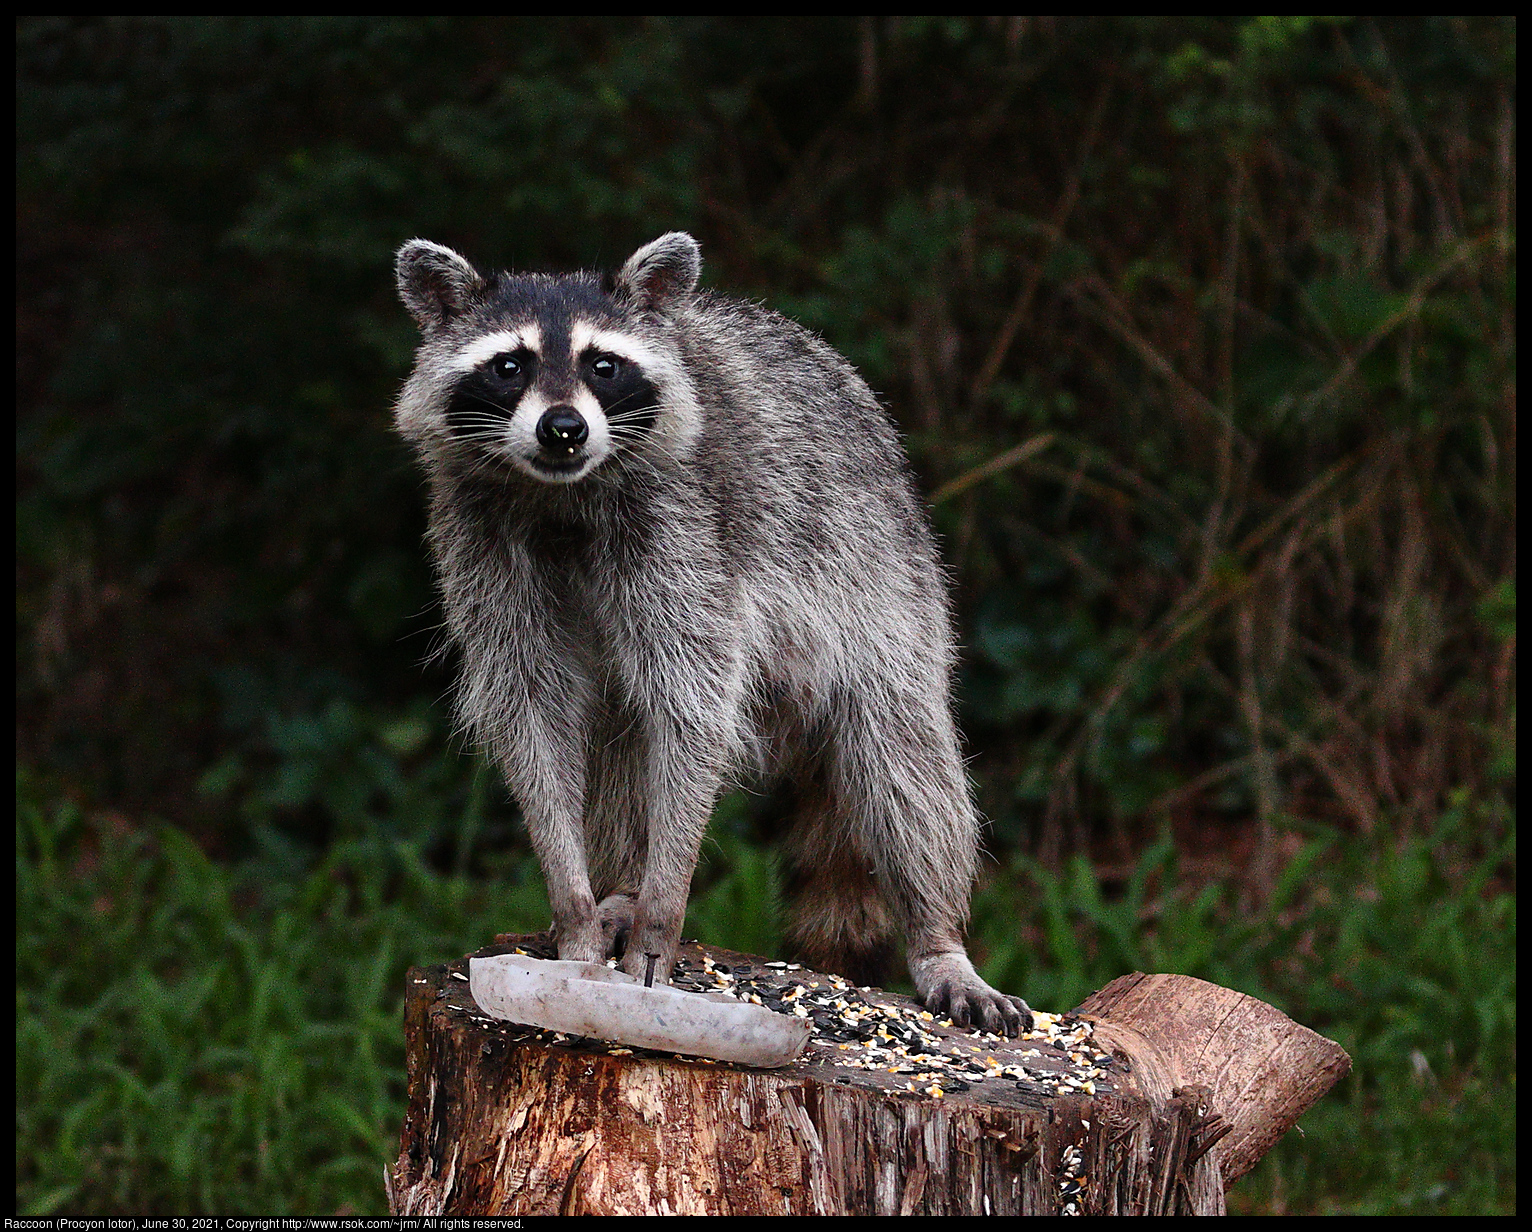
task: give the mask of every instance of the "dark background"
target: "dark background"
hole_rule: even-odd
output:
[[[937,504],[966,650],[963,717],[994,848],[1122,850],[1171,821],[1183,836],[1232,848],[1284,811],[1360,827],[1428,819],[1453,785],[1503,783],[1509,757],[1514,556],[1513,27],[1501,20],[1074,19],[225,19],[28,19],[19,25],[18,348],[18,750],[21,761],[94,804],[171,819],[226,854],[264,827],[313,843],[343,824],[422,825],[382,798],[432,765],[446,828],[470,770],[440,768],[450,664],[423,668],[436,618],[422,544],[422,487],[388,419],[414,340],[392,287],[391,251],[416,234],[458,247],[479,264],[525,269],[612,265],[664,229],[690,228],[703,244],[708,285],[768,301],[823,333],[855,361],[895,413],[928,493],[1040,435],[1045,449]]]
[[[950,566],[964,652],[959,702],[990,855],[975,895],[972,952],[988,979],[1055,1011],[1128,969],[1181,971],[1254,993],[1345,1044],[1353,1074],[1234,1194],[1245,1210],[1417,1214],[1515,1210],[1515,22],[1499,18],[896,18],[804,19],[30,18],[18,20],[18,1209],[30,1214],[375,1210],[403,1106],[398,1014],[405,970],[547,918],[514,804],[452,730],[423,532],[423,484],[389,419],[416,337],[393,288],[392,252],[413,235],[455,246],[482,268],[612,267],[658,233],[684,227],[702,242],[706,286],[764,301],[820,332],[855,362],[899,422]],[[758,840],[773,801],[737,794],[719,805],[687,928],[714,942],[773,949],[774,869]]]

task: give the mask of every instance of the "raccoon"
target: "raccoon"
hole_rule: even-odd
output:
[[[671,972],[703,831],[719,794],[743,771],[787,777],[796,787],[798,814],[784,840],[796,951],[811,963],[872,983],[902,932],[910,974],[924,1004],[958,1022],[1016,1035],[1031,1021],[1025,1001],[995,991],[975,973],[962,942],[980,834],[949,701],[954,654],[943,571],[895,429],[851,364],[812,333],[764,307],[699,291],[700,251],[692,236],[674,231],[637,250],[616,275],[481,274],[456,251],[417,238],[397,252],[397,289],[423,333],[414,368],[396,405],[396,423],[430,478],[429,533],[449,635],[461,653],[460,721],[494,757],[519,803],[548,885],[560,958],[597,962],[620,952],[622,969],[640,977]]]

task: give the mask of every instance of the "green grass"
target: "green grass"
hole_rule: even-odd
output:
[[[1086,861],[1076,858],[1060,877],[1020,860],[976,898],[974,934],[990,943],[983,973],[1000,987],[1025,991],[1032,1004],[1051,1009],[1077,1004],[1088,993],[1129,970],[1182,972],[1255,995],[1343,1045],[1354,1060],[1351,1073],[1229,1195],[1231,1213],[1510,1214],[1515,1206],[1516,1076],[1514,832],[1506,817],[1460,799],[1442,815],[1433,834],[1402,840],[1379,832],[1369,839],[1324,832],[1314,826],[1259,911],[1244,909],[1234,888],[1221,883],[1195,885],[1179,876],[1174,848],[1165,842],[1145,852],[1126,885],[1109,897]]]
[[[545,926],[546,902],[539,881],[497,889],[433,874],[407,844],[346,842],[299,879],[263,885],[255,865],[233,870],[213,863],[175,829],[146,834],[63,807],[46,807],[18,791],[17,1210],[27,1213],[222,1214],[382,1212],[382,1167],[396,1152],[404,1086],[401,1028],[403,976],[406,966],[462,954],[500,931]]]
[[[466,952],[497,931],[538,928],[548,919],[540,883],[525,865],[518,884],[496,887],[432,871],[408,842],[348,840],[303,873],[276,880],[258,864],[219,866],[172,828],[151,834],[47,800],[24,778],[18,779],[18,1210],[24,1213],[381,1213],[383,1166],[395,1154],[404,1096],[400,1019],[404,968]],[[1346,1046],[1355,1071],[1230,1194],[1231,1209],[1246,1213],[1512,1213],[1515,1202],[1515,954],[1514,844],[1507,821],[1461,802],[1447,812],[1434,834],[1400,843],[1312,833],[1265,908],[1250,913],[1227,885],[1189,885],[1167,843],[1147,851],[1127,884],[1107,891],[1083,861],[1055,876],[1022,861],[1008,866],[976,897],[974,937],[988,976],[1046,1009],[1062,1009],[1128,969],[1182,971],[1257,994]],[[687,929],[711,941],[757,950],[776,946],[775,873],[770,858],[724,832],[709,848]]]

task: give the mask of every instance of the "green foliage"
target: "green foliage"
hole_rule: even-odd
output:
[[[1164,839],[1143,853],[1126,883],[1110,895],[1087,860],[1076,856],[1056,875],[1028,858],[1020,858],[1000,884],[975,898],[975,934],[1005,939],[987,951],[983,974],[1001,987],[1023,989],[1038,1006],[1071,1006],[1127,971],[1171,971],[1192,975],[1270,999],[1267,991],[1247,986],[1260,965],[1252,951],[1260,934],[1260,922],[1240,920],[1231,909],[1229,887],[1213,883],[1189,893],[1178,873],[1174,844]],[[1031,925],[1020,930],[1006,921],[1021,918]],[[1160,900],[1165,892],[1179,895],[1173,903]]]
[[[407,841],[347,838],[305,872],[276,882],[260,857],[232,869],[212,863],[174,829],[148,834],[53,803],[25,776],[18,781],[18,943],[18,1209],[24,1213],[381,1212],[380,1167],[393,1155],[403,1104],[400,991],[406,966],[464,952],[498,931],[540,928],[548,910],[533,866],[525,865],[498,887],[432,872]],[[1462,798],[1445,813],[1433,834],[1399,843],[1323,834],[1302,840],[1269,901],[1252,911],[1231,882],[1190,880],[1168,840],[1147,849],[1121,882],[1108,884],[1081,859],[1057,875],[1022,857],[975,897],[972,937],[986,977],[1050,1010],[1063,1010],[1126,970],[1176,970],[1251,992],[1344,1044],[1354,1059],[1353,1074],[1230,1195],[1233,1210],[1355,1213],[1482,1213],[1515,1209],[1515,845],[1504,817]],[[754,952],[777,953],[777,887],[769,859],[737,837],[739,799],[725,807],[693,900],[687,932]]]
[[[1445,814],[1433,835],[1394,845],[1335,844],[1316,884],[1305,887],[1294,918],[1272,936],[1290,940],[1293,949],[1273,954],[1278,1000],[1294,1017],[1342,1042],[1354,1059],[1354,1070],[1338,1092],[1314,1107],[1302,1122],[1307,1138],[1291,1133],[1232,1194],[1231,1210],[1278,1212],[1291,1206],[1321,1213],[1512,1215],[1516,1196],[1516,917],[1514,887],[1514,833],[1492,809],[1474,808],[1461,796]]]
[[[23,1212],[213,1214],[381,1212],[381,1169],[397,1139],[403,1089],[402,992],[405,968],[477,947],[498,930],[530,930],[546,925],[547,903],[536,875],[494,888],[432,873],[410,843],[380,836],[339,841],[307,872],[273,884],[259,862],[230,875],[173,828],[146,834],[110,818],[85,818],[73,806],[53,806],[19,780],[17,843],[18,917],[28,923],[17,940],[18,1209]]]
[[[782,954],[784,939],[780,910],[782,895],[779,871],[772,853],[730,834],[709,838],[688,905],[684,935],[750,954]]]
[[[975,899],[973,935],[985,941],[983,975],[1000,987],[1023,991],[1036,1007],[1068,1007],[1126,971],[1174,971],[1245,991],[1342,1044],[1354,1060],[1351,1074],[1230,1195],[1231,1211],[1248,1213],[1459,1214],[1513,1213],[1515,1206],[1516,968],[1515,839],[1508,817],[1459,795],[1430,834],[1400,842],[1319,834],[1297,847],[1268,899],[1253,911],[1232,882],[1192,880],[1180,871],[1175,845],[1165,839],[1146,850],[1120,884],[1108,886],[1082,857],[1057,874],[1021,857]]]
[[[203,775],[197,787],[205,798],[237,800],[243,816],[245,841],[269,851],[345,837],[404,837],[428,852],[443,853],[450,847],[459,872],[488,824],[502,833],[510,824],[486,768],[467,757],[440,731],[441,714],[422,698],[401,711],[375,711],[338,697],[292,713],[283,713],[284,698],[275,697],[248,673],[234,670],[219,677],[225,696],[221,715],[229,736],[226,754]]]
[[[1002,987],[1027,989],[1042,1005],[1072,1005],[1125,971],[1171,971],[1191,975],[1267,1000],[1307,1025],[1334,1036],[1353,1055],[1355,1079],[1370,1083],[1397,1070],[1402,1058],[1418,1053],[1437,1068],[1456,1060],[1501,1071],[1514,1071],[1515,899],[1506,880],[1514,869],[1515,839],[1506,817],[1459,797],[1430,835],[1402,840],[1350,840],[1329,832],[1296,845],[1269,896],[1253,911],[1234,882],[1190,880],[1181,870],[1177,846],[1166,837],[1144,851],[1121,884],[1107,887],[1089,861],[1075,856],[1058,874],[1021,855],[974,903],[976,934],[1006,939],[988,950],[984,974]]]

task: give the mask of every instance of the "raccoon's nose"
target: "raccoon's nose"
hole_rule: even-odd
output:
[[[588,436],[588,427],[582,416],[571,406],[555,406],[546,411],[537,424],[535,434],[540,444],[550,455],[573,456]]]

